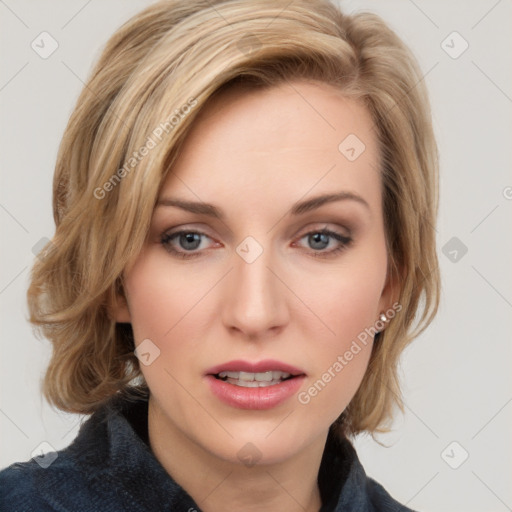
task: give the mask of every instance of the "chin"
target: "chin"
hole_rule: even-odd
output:
[[[219,458],[235,464],[240,464],[250,467],[257,465],[270,465],[282,463],[296,455],[303,449],[319,438],[321,434],[327,433],[328,425],[320,432],[306,429],[304,423],[300,426],[296,425],[284,425],[287,420],[280,424],[282,418],[278,421],[273,420],[271,428],[268,421],[259,427],[253,425],[250,429],[241,427],[237,428],[233,427],[227,429],[234,437],[227,439],[225,443],[215,445],[210,447],[209,451]]]

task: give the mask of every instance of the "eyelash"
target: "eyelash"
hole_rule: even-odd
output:
[[[334,249],[326,252],[319,250],[311,252],[312,257],[326,258],[332,257],[347,249],[352,244],[353,239],[331,230],[325,228],[318,230],[314,230],[304,234],[298,239],[300,240],[311,235],[318,234],[328,235],[338,241],[341,245]],[[162,233],[160,241],[161,245],[170,253],[182,259],[188,259],[197,257],[201,255],[201,251],[193,252],[184,252],[178,251],[171,246],[170,242],[175,238],[183,234],[195,234],[211,238],[204,233],[192,230],[182,230],[172,233]]]

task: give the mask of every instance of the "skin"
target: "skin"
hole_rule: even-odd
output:
[[[369,327],[393,304],[392,284],[387,278],[387,257],[382,209],[378,146],[370,115],[363,105],[347,99],[333,86],[309,81],[296,81],[262,90],[246,90],[240,85],[223,92],[201,111],[176,164],[163,185],[160,197],[212,203],[226,212],[224,221],[165,205],[156,206],[147,243],[135,262],[124,273],[126,303],[121,301],[114,312],[117,322],[131,322],[137,344],[148,338],[160,349],[160,356],[141,369],[151,391],[148,424],[150,443],[154,454],[173,479],[185,489],[205,512],[232,510],[258,511],[262,510],[319,511],[321,502],[316,480],[329,428],[353,398],[366,371],[373,339],[307,404],[299,403],[297,394],[270,410],[242,410],[225,404],[212,394],[203,376],[211,366],[235,359],[258,361],[269,358],[292,364],[307,374],[299,393],[317,381],[350,346],[360,332]],[[325,193],[349,191],[361,196],[369,206],[350,199],[326,204],[317,209],[295,217],[287,213],[295,202]],[[337,148],[349,134],[355,134],[367,146],[358,158],[350,162]],[[248,235],[262,246],[263,252],[253,263],[247,263],[235,250]],[[320,257],[343,245],[331,236],[319,241],[305,235],[325,227],[353,240],[343,251]],[[194,246],[178,236],[162,245],[162,236],[183,229],[206,234]],[[257,447],[259,460],[250,468],[239,459],[237,452],[249,442]],[[182,253],[195,252],[197,256],[183,260],[169,250],[169,246]]]

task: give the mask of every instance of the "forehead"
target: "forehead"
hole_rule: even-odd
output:
[[[180,155],[164,183],[161,195],[171,194],[190,199],[212,202],[216,199],[235,202],[244,198],[246,204],[253,202],[255,209],[264,200],[294,202],[310,190],[312,195],[328,191],[348,190],[364,194],[368,202],[380,204],[380,163],[375,130],[370,114],[362,104],[352,99],[348,99],[334,86],[317,82],[293,81],[270,87],[254,89],[240,84],[223,91],[210,100],[200,113],[183,146]]]

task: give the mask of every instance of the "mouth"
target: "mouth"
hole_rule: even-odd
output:
[[[275,360],[264,360],[256,363],[240,360],[236,360],[214,366],[206,371],[204,375],[213,394],[219,399],[230,406],[242,409],[270,409],[286,401],[297,392],[306,377],[306,373],[297,367]]]
[[[206,371],[205,375],[214,377],[225,382],[243,387],[265,387],[275,385],[287,380],[301,376],[305,376],[305,372],[298,368],[289,364],[280,361],[267,359],[259,362],[251,362],[240,360],[235,360],[220,364],[213,367]]]

